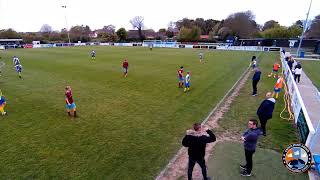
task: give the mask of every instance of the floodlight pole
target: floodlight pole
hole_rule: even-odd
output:
[[[303,22],[303,29],[302,33],[300,37],[300,40],[298,48],[296,54],[297,58],[299,55],[299,53],[301,46],[304,35],[305,32],[307,28],[308,18],[312,3],[312,0],[310,2],[309,8],[307,14],[306,20],[304,24]]]
[[[69,47],[71,43],[70,38],[68,27],[67,19],[66,12],[65,13],[65,18],[66,26],[67,34],[69,43]],[[62,7],[62,8],[66,9],[66,5],[60,7]],[[67,10],[65,10],[65,11],[66,11]]]

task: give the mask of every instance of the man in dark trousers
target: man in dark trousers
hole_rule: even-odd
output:
[[[290,71],[292,71],[294,60],[291,58],[293,57],[289,57],[288,61],[287,62],[287,63],[289,67]]]
[[[257,111],[257,114],[259,118],[261,124],[261,128],[263,132],[263,135],[266,136],[266,124],[268,120],[272,118],[272,113],[273,113],[276,100],[272,97],[272,93],[267,91],[266,98],[260,105]]]
[[[240,165],[240,167],[243,171],[241,172],[241,176],[251,176],[251,172],[253,167],[252,159],[253,155],[255,152],[256,146],[258,139],[261,134],[261,129],[256,127],[258,127],[258,121],[254,119],[250,119],[248,122],[248,128],[243,134],[241,137],[242,142],[243,141],[245,153],[246,165]]]
[[[252,96],[256,96],[257,94],[257,85],[260,79],[261,73],[260,69],[259,68],[255,68],[255,72],[252,79],[252,83],[253,91]]]
[[[189,162],[188,165],[188,180],[192,180],[192,174],[195,163],[197,162],[200,166],[202,170],[203,180],[208,180],[207,173],[204,156],[205,156],[205,152],[206,144],[209,143],[216,141],[216,138],[212,131],[208,129],[204,129],[202,128],[200,123],[196,123],[193,125],[193,129],[189,130],[187,130],[187,132],[182,142],[183,146],[188,147]]]

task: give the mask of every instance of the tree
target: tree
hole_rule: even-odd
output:
[[[104,26],[102,29],[103,32],[111,34],[115,34],[115,26],[110,24],[111,25]]]
[[[204,32],[201,33],[206,34],[208,34],[213,31],[213,30],[216,25],[217,24],[221,21],[210,19],[206,20],[205,21],[205,27]]]
[[[40,32],[45,33],[49,33],[53,31],[51,26],[47,24],[43,24],[41,28],[40,27]]]
[[[280,27],[275,27],[270,29],[264,30],[266,31],[261,32],[261,36],[264,38],[290,38],[290,33],[287,28],[283,26],[278,26]]]
[[[301,28],[303,28],[304,24],[303,26],[303,20],[298,20],[293,24],[299,26]]]
[[[171,20],[168,24],[168,31],[174,32],[176,29],[176,23],[172,21]]]
[[[164,28],[160,28],[158,32],[162,33],[166,33],[166,29]]]
[[[144,26],[144,18],[141,16],[138,16],[134,17],[134,18],[130,20],[130,22],[133,27],[133,28],[137,28],[138,29],[138,33],[141,41],[145,38],[144,37],[142,33],[142,29]]]
[[[194,25],[194,20],[186,18],[183,18],[183,19],[176,22],[175,25],[176,23],[176,27],[179,31],[182,27],[188,28],[192,28]]]
[[[270,21],[265,22],[262,28],[262,31],[266,31],[265,30],[277,27],[281,26],[280,25],[277,21],[273,20],[268,20]]]
[[[200,28],[202,33],[206,35],[207,33],[206,27],[206,23],[204,19],[202,18],[196,18],[194,22],[195,25]]]
[[[119,29],[118,29],[116,33],[119,39],[119,41],[125,41],[127,38],[127,34],[128,36],[126,29],[125,28],[121,28]]]
[[[113,34],[105,32],[102,32],[98,34],[98,38],[102,41],[100,42],[116,42],[118,38],[116,34]]]
[[[254,19],[255,19],[255,17],[251,11],[247,11],[245,12],[240,12],[229,15],[229,17],[224,21],[223,25],[224,27],[228,27],[232,32],[232,34],[237,36],[241,38],[251,38],[255,36],[258,31],[259,31],[258,26]]]
[[[173,38],[174,36],[174,32],[178,31],[176,25],[176,23],[171,21],[170,21],[168,25],[167,31],[166,34],[168,38]]]
[[[37,37],[36,33],[24,33],[22,34],[23,42],[26,43],[32,43],[32,41],[40,40],[41,39]]]
[[[225,40],[228,36],[232,34],[232,30],[228,27],[223,27],[219,29],[218,33],[217,33],[220,38],[221,39]]]
[[[6,39],[10,39],[21,38],[21,35],[17,33],[17,32],[10,28],[8,29],[6,29],[0,30],[0,38]]]
[[[71,27],[70,32],[70,38],[72,42],[83,41],[81,42],[86,42],[90,41],[90,39],[89,35],[91,32],[91,31],[90,27],[86,25],[87,26],[80,25],[82,26],[75,26]]]
[[[312,38],[320,38],[320,15],[317,15],[312,22],[309,30],[307,34],[307,37]]]
[[[195,26],[191,27],[193,28],[182,27],[179,32],[179,36],[178,37],[179,41],[196,41],[200,39],[201,31],[201,29],[199,27]]]
[[[300,26],[296,24],[294,24],[288,28],[288,32],[290,37],[293,38],[298,38],[298,36],[300,36],[302,32],[303,28]]]

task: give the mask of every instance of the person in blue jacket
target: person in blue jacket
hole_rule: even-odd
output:
[[[256,145],[258,141],[258,139],[261,134],[261,130],[262,129],[258,128],[258,121],[255,119],[250,119],[248,122],[248,128],[243,134],[241,137],[241,139],[243,142],[245,153],[246,164],[244,165],[240,165],[240,167],[243,171],[241,172],[241,176],[251,176],[251,173],[253,166],[252,158],[254,153],[255,153],[256,147]]]

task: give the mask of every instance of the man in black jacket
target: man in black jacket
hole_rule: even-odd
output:
[[[261,124],[262,132],[263,130],[263,135],[266,136],[266,124],[268,120],[272,118],[272,113],[273,113],[276,100],[272,97],[272,93],[270,92],[269,91],[266,95],[266,99],[262,102],[257,111],[257,114],[259,118]]]
[[[255,68],[255,72],[252,79],[252,83],[253,91],[252,96],[256,96],[257,94],[257,85],[260,79],[261,73],[260,69],[259,68]]]
[[[192,174],[195,163],[197,162],[200,166],[202,170],[203,180],[208,180],[205,162],[204,155],[205,157],[205,152],[206,144],[209,143],[216,141],[216,138],[212,131],[208,129],[204,130],[203,131],[200,123],[195,123],[192,130],[187,130],[187,132],[182,142],[183,146],[188,147],[189,162],[188,165],[188,180],[192,180]]]

